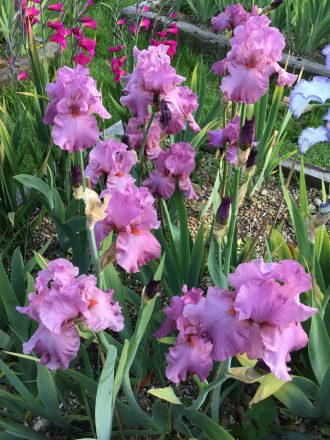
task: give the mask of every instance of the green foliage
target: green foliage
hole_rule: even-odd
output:
[[[330,26],[329,5],[328,0],[301,0],[299,3],[293,0],[285,2],[286,12],[286,31],[288,39],[293,50],[297,53],[307,54],[316,49],[329,40],[330,34]]]

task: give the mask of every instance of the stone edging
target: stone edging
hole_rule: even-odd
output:
[[[55,58],[59,51],[59,45],[56,43],[50,42],[46,44],[46,59],[51,60]],[[11,80],[10,79],[9,68],[0,68],[0,86],[6,86],[10,85]],[[15,68],[19,71],[28,70],[30,66],[29,61],[27,57],[20,57],[16,63]],[[43,47],[38,47],[38,53],[40,62],[44,62],[44,52]]]
[[[202,53],[215,55],[221,58],[225,57],[229,49],[229,41],[225,36],[216,34],[210,31],[204,30],[195,25],[184,22],[176,22],[177,25],[180,31],[179,38],[183,40],[188,40],[193,47],[202,51]],[[297,71],[304,67],[304,71],[314,75],[330,77],[330,72],[326,69],[324,65],[303,58],[290,55],[288,64],[291,69]],[[122,9],[122,16],[127,19],[134,19],[136,15],[136,6],[130,6]],[[157,17],[157,14],[150,12],[145,12],[143,16],[153,19]],[[284,53],[281,63],[285,64],[289,55]],[[165,17],[158,17],[161,22],[165,22]]]

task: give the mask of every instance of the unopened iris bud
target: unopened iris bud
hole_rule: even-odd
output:
[[[274,0],[271,4],[270,6],[274,8],[275,8],[279,6],[283,3],[284,0]]]
[[[153,102],[152,107],[153,113],[157,113],[160,109],[160,97],[159,92],[155,92],[153,96]]]
[[[267,14],[274,10],[278,7],[283,4],[284,0],[273,0],[270,5],[269,5],[262,9],[262,14]]]
[[[160,104],[160,118],[159,120],[163,128],[167,128],[172,118],[172,115],[170,110],[167,104],[163,99]]]
[[[242,128],[240,135],[240,147],[243,151],[251,147],[252,143],[254,142],[255,134],[255,117],[253,116],[250,120],[246,119],[244,126]]]
[[[246,163],[246,167],[247,169],[252,167],[255,166],[257,159],[258,152],[257,148],[252,148],[249,155],[248,159]]]
[[[231,205],[232,201],[232,197],[228,196],[224,196],[216,214],[216,222],[222,225],[226,225],[228,221],[230,210]]]
[[[158,292],[159,292],[160,286],[160,282],[155,280],[151,280],[145,287],[144,294],[145,298],[149,300],[153,299]]]
[[[82,184],[82,174],[81,167],[78,165],[74,165],[76,166],[72,166],[71,171],[71,182],[72,186],[77,188],[78,187]]]
[[[130,143],[129,136],[125,134],[125,135],[122,136],[121,141],[123,143],[126,145],[127,145],[127,150],[131,150],[133,149]]]
[[[214,227],[213,233],[216,240],[219,244],[220,244],[222,240],[225,236],[227,233],[228,227],[227,225],[229,217],[232,200],[232,197],[228,196],[224,196],[216,214],[216,221]]]

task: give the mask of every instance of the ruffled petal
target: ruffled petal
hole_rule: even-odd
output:
[[[44,326],[40,324],[37,330],[30,339],[30,340],[23,344],[23,353],[28,354],[34,351],[41,356],[40,362],[50,369],[55,370],[61,367],[65,369],[69,367],[69,363],[77,356],[80,344],[80,339],[79,334],[75,326],[71,324],[62,327],[59,334],[55,334],[51,332]]]
[[[299,118],[306,108],[311,101],[315,101],[324,104],[330,97],[330,78],[315,76],[311,81],[307,81],[303,79],[296,85],[292,92],[290,96],[290,107],[291,111],[296,118]]]
[[[152,233],[146,230],[141,230],[134,233],[119,232],[116,242],[116,255],[118,264],[124,268],[128,272],[132,273],[139,272],[139,266],[142,266],[151,260],[159,257],[161,252],[161,246]]]
[[[269,367],[275,376],[284,381],[290,381],[291,379],[288,373],[290,369],[286,364],[290,359],[290,352],[298,350],[305,347],[308,341],[308,338],[302,327],[299,323],[293,323],[288,326],[282,331],[277,328],[266,326],[262,329],[261,334],[262,340],[265,346],[263,360]]]
[[[316,128],[309,127],[303,130],[299,136],[298,141],[299,149],[300,153],[305,154],[309,149],[309,148],[318,143],[325,142],[330,142],[329,132],[325,126],[321,126]]]
[[[99,135],[99,131],[95,117],[87,113],[80,114],[79,116],[75,117],[68,113],[58,113],[54,120],[54,124],[52,132],[52,135],[54,143],[64,150],[71,152],[77,151],[81,151],[93,145],[98,141]]]
[[[210,354],[212,350],[212,343],[209,341],[205,341],[197,336],[190,336],[188,337],[178,337],[175,346],[170,348],[166,359],[168,364],[166,371],[166,375],[169,380],[175,383],[186,380],[188,374],[196,374],[201,381],[205,381],[212,368],[212,361]]]
[[[112,297],[115,291],[111,290],[107,292],[102,291],[96,287],[89,290],[88,295],[85,299],[88,300],[88,310],[83,315],[85,324],[90,330],[98,332],[108,329],[118,332],[124,329],[124,320],[119,303],[112,301]]]
[[[206,301],[197,305],[187,305],[184,310],[184,316],[191,321],[194,325],[199,327],[199,335],[207,334],[213,342],[212,359],[214,360],[221,361],[246,351],[247,340],[249,332],[244,323],[238,321],[236,312],[233,307],[235,297],[233,293],[216,287],[210,287],[208,290]]]

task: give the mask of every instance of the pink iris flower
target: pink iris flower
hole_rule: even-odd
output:
[[[317,310],[301,303],[299,298],[302,293],[308,291],[311,287],[310,277],[299,263],[292,260],[285,260],[278,263],[265,263],[261,259],[241,264],[234,273],[228,276],[229,285],[235,290],[231,291],[215,287],[209,288],[205,302],[199,307],[187,306],[184,311],[184,316],[198,326],[202,335],[207,334],[213,342],[212,359],[219,361],[238,354],[246,353],[250,359],[263,359],[273,373],[280,379],[287,381],[291,380],[289,374],[290,368],[286,365],[290,360],[290,353],[307,346],[308,338],[300,323],[315,314]]]
[[[26,307],[17,307],[18,311],[26,314],[40,323],[38,329],[27,342],[23,344],[23,352],[27,354],[34,350],[41,357],[40,361],[50,369],[55,370],[60,367],[68,368],[70,361],[76,357],[80,344],[80,339],[76,323],[84,324],[86,328],[92,331],[101,331],[107,329],[119,332],[123,329],[123,317],[118,302],[112,301],[113,291],[102,292],[96,285],[98,280],[92,275],[82,275],[78,276],[79,270],[67,260],[60,258],[49,263],[47,269],[40,271],[35,282],[36,293],[30,293],[28,297],[30,304]]]
[[[78,64],[75,68],[63,67],[58,70],[55,83],[48,84],[46,90],[51,100],[46,109],[44,119],[44,123],[53,126],[52,135],[54,143],[64,150],[71,152],[85,149],[96,143],[99,137],[99,131],[94,113],[98,114],[100,117],[108,119],[110,115],[104,107],[101,100],[101,96],[96,87],[96,83],[89,75],[89,70]]]
[[[307,306],[300,302],[300,295],[311,288],[311,279],[300,264],[292,260],[285,260],[278,263],[266,263],[260,259],[239,265],[236,271],[228,276],[228,281],[233,290],[228,290],[210,286],[205,299],[199,289],[192,289],[189,293],[185,287],[182,297],[175,296],[171,300],[170,306],[164,309],[165,319],[155,336],[161,339],[176,330],[179,332],[175,345],[169,351],[167,358],[168,366],[166,372],[167,377],[175,383],[186,379],[187,373],[197,374],[200,380],[205,380],[212,368],[212,361],[222,361],[230,357],[245,353],[251,359],[262,359],[274,375],[285,381],[291,380],[287,364],[290,360],[290,353],[306,346],[309,339],[300,324],[316,313],[317,309]]]
[[[166,152],[162,151],[154,162],[156,167],[154,171],[150,175],[144,182],[144,185],[146,185],[154,195],[167,199],[173,195],[176,185],[176,179],[178,179],[179,188],[185,195],[189,199],[193,199],[197,198],[192,186],[190,179],[190,175],[195,167],[195,150],[190,144],[181,142],[171,145],[170,150]]]
[[[189,319],[185,318],[184,313],[185,308],[190,304],[198,307],[206,301],[202,296],[202,289],[192,288],[189,292],[186,285],[182,288],[183,296],[174,296],[171,300],[170,305],[163,310],[166,317],[162,325],[154,335],[158,338],[162,338],[176,330],[180,333],[174,346],[170,348],[166,358],[168,365],[166,369],[166,375],[168,379],[175,383],[186,380],[188,374],[196,374],[202,382],[205,380],[210,372],[213,364],[211,356],[212,346],[212,342],[206,337],[198,335],[198,328]]]
[[[100,243],[108,234],[112,230],[118,234],[115,247],[117,263],[128,272],[134,273],[139,271],[139,267],[144,265],[151,260],[159,257],[161,252],[161,248],[159,243],[150,231],[159,227],[156,210],[153,205],[154,199],[146,187],[137,188],[133,183],[128,183],[124,188],[116,187],[108,192],[110,199],[107,210],[107,217],[96,224],[95,231],[97,242]]]
[[[177,134],[184,126],[187,119],[193,131],[199,131],[199,128],[192,114],[198,107],[196,95],[187,87],[179,86],[185,79],[184,77],[177,75],[176,70],[171,65],[171,59],[167,53],[168,47],[162,44],[156,47],[151,46],[146,50],[139,51],[136,47],[134,50],[134,56],[136,59],[136,66],[132,74],[125,77],[125,87],[124,91],[126,95],[121,98],[120,102],[129,108],[133,116],[140,120],[146,119],[149,115],[148,106],[152,104],[155,93],[161,101],[165,102],[173,116],[169,124],[166,128],[168,134]]]
[[[242,5],[238,3],[238,4],[228,6],[225,11],[217,16],[212,18],[211,22],[212,26],[214,32],[218,33],[222,32],[227,29],[230,30],[234,30],[237,26],[241,25],[245,25],[251,16],[258,16],[258,10],[257,6],[253,6],[251,13],[246,12]]]
[[[120,143],[112,139],[99,143],[91,150],[89,157],[89,164],[86,170],[86,175],[90,177],[92,185],[95,186],[102,175],[109,176],[115,179],[115,178],[120,179],[129,173],[137,161],[137,156],[135,150],[128,150],[128,146],[124,143]]]
[[[285,41],[283,36],[276,28],[270,27],[270,20],[265,16],[251,15],[245,23],[237,26],[234,30],[234,35],[230,42],[231,49],[226,58],[220,62],[216,63],[213,68],[214,72],[223,76],[221,89],[226,96],[231,100],[252,104],[259,100],[266,92],[269,87],[270,76],[277,72],[279,75],[279,85],[284,85],[291,86],[297,77],[286,72],[280,67],[278,63],[282,58],[282,52],[285,46]]]
[[[139,149],[142,143],[144,131],[146,124],[148,124],[150,117],[148,117],[145,119],[140,119],[133,117],[128,121],[125,133],[128,139],[129,146],[135,149]],[[152,160],[156,159],[161,152],[163,151],[160,145],[161,137],[163,131],[158,117],[153,122],[151,126],[148,134],[146,140],[146,152],[149,159]]]

